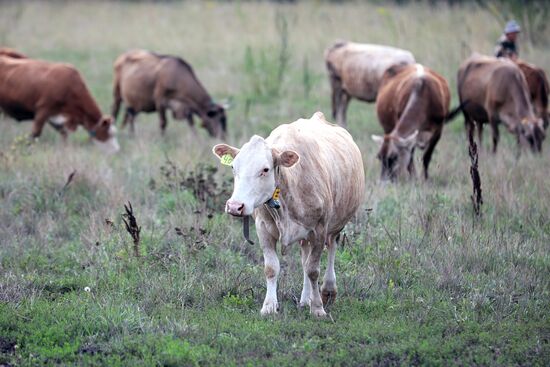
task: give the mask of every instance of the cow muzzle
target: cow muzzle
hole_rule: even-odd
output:
[[[230,214],[234,216],[241,217],[243,216],[245,206],[244,203],[242,203],[231,199],[227,201],[226,206],[226,213]]]

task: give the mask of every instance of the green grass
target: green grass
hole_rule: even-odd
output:
[[[156,115],[139,115],[135,139],[123,130],[118,136],[123,150],[115,157],[106,157],[96,150],[82,130],[71,136],[66,146],[49,126],[39,141],[29,147],[20,137],[30,132],[30,124],[1,119],[0,153],[0,365],[178,366],[187,365],[524,365],[550,364],[550,199],[548,143],[541,157],[527,154],[516,160],[514,139],[505,130],[498,155],[481,152],[480,165],[484,201],[482,219],[472,215],[469,163],[461,118],[446,127],[431,164],[431,179],[386,186],[378,185],[380,167],[370,135],[380,133],[373,106],[353,101],[349,111],[349,129],[363,152],[367,180],[366,199],[357,218],[346,227],[346,240],[337,253],[336,264],[339,298],[328,309],[328,320],[317,320],[296,306],[302,285],[298,246],[283,258],[279,288],[280,314],[265,318],[259,315],[265,289],[261,248],[244,243],[239,222],[223,214],[223,205],[231,190],[231,175],[209,152],[215,143],[203,130],[195,140],[185,123],[170,120],[167,137],[161,139]],[[490,13],[471,5],[453,8],[416,4],[403,7],[357,3],[342,5],[318,2],[283,5],[244,2],[128,3],[9,2],[0,4],[0,41],[34,57],[73,63],[81,71],[104,112],[110,110],[112,62],[124,50],[139,47],[181,55],[194,66],[199,78],[216,99],[232,98],[235,107],[228,112],[229,144],[240,145],[254,133],[266,136],[276,125],[321,111],[330,116],[329,88],[322,57],[323,49],[339,38],[401,46],[412,50],[418,60],[447,76],[454,93],[455,73],[461,60],[472,50],[490,53],[501,27]],[[131,200],[141,229],[140,257],[135,259],[132,242],[122,222],[123,205]],[[524,58],[550,70],[550,50],[525,43],[521,49]],[[75,170],[74,180],[63,191],[68,175]],[[280,55],[288,58],[281,77]]]

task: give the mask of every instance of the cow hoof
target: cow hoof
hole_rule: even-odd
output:
[[[337,290],[335,289],[322,289],[321,292],[321,296],[323,304],[324,305],[331,304],[335,301],[337,294]]]
[[[325,318],[327,315],[323,308],[318,308],[320,309],[311,310],[311,313],[317,318]]]
[[[310,306],[310,301],[300,301],[299,304],[299,308],[302,309]]]
[[[260,312],[263,316],[271,314],[276,314],[278,311],[278,303],[275,301],[273,302],[264,303],[264,304]]]

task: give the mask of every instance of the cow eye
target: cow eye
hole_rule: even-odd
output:
[[[267,173],[269,170],[269,168],[264,168],[263,171],[265,173]]]

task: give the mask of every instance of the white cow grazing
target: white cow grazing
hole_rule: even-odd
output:
[[[350,99],[353,97],[366,102],[375,102],[384,72],[391,66],[415,64],[415,59],[411,52],[393,47],[371,44],[364,44],[342,41],[328,48],[325,52],[325,58],[332,89],[332,113],[338,124],[346,126],[346,112]]]
[[[323,304],[336,297],[336,281],[334,267],[337,236],[352,217],[362,202],[365,184],[362,156],[352,137],[345,129],[327,122],[321,112],[317,112],[309,119],[300,119],[290,124],[284,124],[274,129],[267,140],[255,135],[240,149],[224,144],[218,144],[213,149],[214,154],[221,158],[228,155],[233,156],[234,192],[226,204],[226,212],[235,216],[248,216],[254,214],[257,233],[264,255],[267,290],[261,313],[266,314],[276,313],[278,308],[277,293],[277,280],[280,268],[275,245],[280,240],[283,252],[287,245],[300,241],[304,280],[300,306],[310,305],[311,313],[319,317],[326,316]],[[323,300],[319,290],[320,258],[325,245],[328,249],[328,263],[322,288]],[[280,189],[280,209],[274,209],[265,203],[272,198],[276,188]]]

